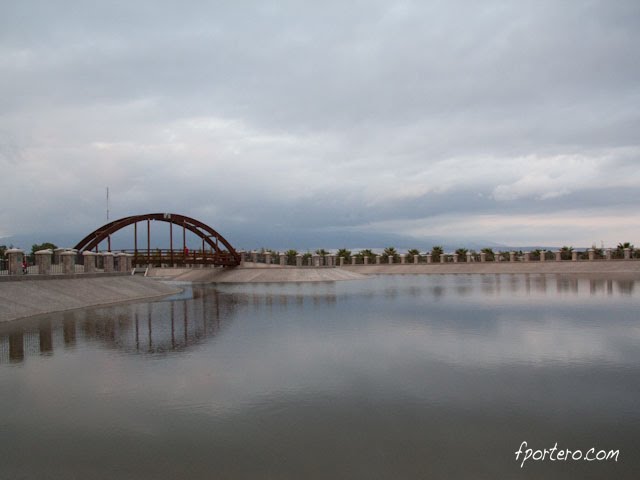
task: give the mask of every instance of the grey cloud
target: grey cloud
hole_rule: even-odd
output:
[[[640,82],[640,7],[637,2],[460,2],[322,2],[191,3],[188,8],[178,2],[95,3],[77,2],[20,2],[4,7],[0,22],[0,160],[3,170],[12,169],[31,178],[28,190],[48,201],[25,201],[15,212],[2,212],[0,234],[54,225],[52,211],[73,206],[73,199],[85,198],[75,219],[81,231],[100,207],[104,185],[110,183],[122,214],[153,210],[195,211],[226,221],[268,226],[274,219],[285,228],[356,228],[396,219],[415,220],[441,214],[531,214],[594,206],[613,209],[637,203],[636,189],[628,183],[640,150],[638,143]],[[575,182],[569,176],[553,177],[566,156],[580,155]],[[554,166],[553,176],[526,179],[527,168],[548,165]],[[221,125],[203,129],[193,123],[213,119]],[[21,188],[7,184],[3,195],[20,195]],[[53,182],[46,169],[57,172]]]

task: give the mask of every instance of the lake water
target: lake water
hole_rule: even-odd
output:
[[[357,479],[640,478],[640,280],[544,275],[428,275],[422,276],[379,276],[367,280],[331,283],[186,286],[185,293],[165,300],[62,313],[0,326],[0,479]],[[555,460],[516,461],[515,454],[524,440],[531,449],[558,449],[619,451],[618,461]]]

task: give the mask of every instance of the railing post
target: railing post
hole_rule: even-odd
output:
[[[440,263],[446,263],[446,255],[447,254],[444,253],[440,254]]]
[[[588,257],[589,261],[594,261],[595,257],[595,253],[594,249],[588,249]]]
[[[102,257],[103,257],[104,271],[106,273],[110,273],[114,272],[114,254],[111,252],[105,252],[101,253]]]
[[[267,265],[271,264],[272,256],[271,252],[265,252],[265,262]]]
[[[375,258],[376,264],[379,265],[381,264],[381,257],[382,259],[381,255],[376,255]]]
[[[286,264],[286,258],[287,258],[286,254],[282,253],[280,253],[279,256],[279,263],[281,266],[285,266]]]
[[[394,255],[388,255],[388,264],[393,264],[394,262]]]
[[[509,254],[509,261],[512,262],[516,262],[516,252],[512,251],[510,251]]]
[[[49,274],[51,270],[53,251],[50,249],[46,249],[35,252],[36,265],[37,265],[39,274]]]
[[[64,251],[59,254],[62,260],[63,268],[63,273],[68,275],[71,274],[75,274],[75,263],[76,253],[72,251]]]
[[[605,251],[605,257],[608,261],[612,259],[612,252],[610,248],[607,248]]]
[[[432,263],[432,255],[431,253],[427,253],[426,258],[427,256],[427,263],[430,264]]]
[[[83,255],[84,271],[86,273],[92,273],[96,271],[96,253],[89,251],[85,251],[81,254]]]
[[[524,252],[524,262],[529,262],[530,260],[530,252],[526,251],[528,252]]]
[[[629,248],[624,248],[624,260],[630,260],[631,258],[631,249]]]
[[[363,258],[364,265],[368,265],[369,263],[369,257],[368,255],[364,255]]]
[[[467,263],[471,263],[472,261],[472,254],[471,252],[467,252],[466,255],[466,259]]]
[[[339,259],[339,266],[342,267],[344,266],[345,258],[346,257],[340,256]]]
[[[420,256],[419,254],[415,254],[413,258],[414,262],[414,264],[419,264]]]
[[[127,271],[130,272],[132,271],[133,267],[133,255],[127,253],[123,255],[125,255],[126,267]]]
[[[572,250],[572,260],[573,262],[577,262],[578,260],[578,252],[574,250],[573,252]]]
[[[24,256],[24,251],[16,248],[12,248],[5,251],[8,259],[8,271],[9,275],[16,275],[22,273],[22,264]]]
[[[540,253],[540,260],[541,262],[545,262],[546,260],[546,250],[541,250]]]
[[[555,256],[555,260],[556,262],[560,262],[561,260],[561,250],[560,252],[559,250],[554,252]]]
[[[485,263],[486,261],[486,252],[481,252],[480,255],[480,261],[481,263]]]
[[[303,255],[301,254],[297,254],[296,257],[296,265],[297,267],[301,267],[303,262]]]
[[[458,253],[453,253],[452,258],[453,256],[453,263],[458,263],[458,259],[459,255]]]
[[[351,265],[356,265],[356,257],[355,255],[351,257]]]

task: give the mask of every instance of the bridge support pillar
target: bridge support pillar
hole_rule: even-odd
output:
[[[60,255],[62,260],[63,268],[63,274],[75,274],[75,261],[76,253],[72,251],[63,251]]]
[[[103,256],[104,272],[107,273],[112,273],[114,270],[114,257],[113,253],[109,252],[103,252],[101,255]]]
[[[16,275],[22,272],[22,264],[24,255],[24,251],[20,249],[12,248],[14,249],[7,249],[6,253],[8,260],[8,271],[9,275]]]
[[[97,254],[93,252],[88,251],[84,251],[82,255],[83,255],[84,270],[85,273],[92,273],[96,271],[96,258]]]
[[[51,249],[46,249],[35,252],[36,265],[37,265],[39,274],[49,274],[51,270],[51,267],[53,252]]]

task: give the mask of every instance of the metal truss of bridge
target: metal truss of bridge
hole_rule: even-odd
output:
[[[100,243],[107,241],[107,251],[111,251],[111,235],[131,225],[134,225],[134,249],[117,251],[134,254],[133,265],[191,265],[195,264],[232,267],[240,264],[240,256],[228,241],[211,227],[195,219],[183,215],[168,213],[153,213],[126,217],[107,223],[89,234],[75,246],[79,253],[95,250],[97,253]],[[169,249],[151,248],[151,222],[158,221],[169,223]],[[201,249],[187,249],[187,232],[194,234],[201,239]],[[138,238],[138,223],[146,223],[146,245],[139,249]],[[182,230],[182,243],[181,248],[175,248],[173,231],[174,225]]]

